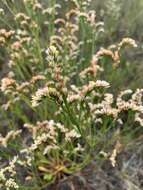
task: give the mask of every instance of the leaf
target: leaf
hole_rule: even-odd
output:
[[[46,180],[48,182],[52,181],[54,176],[51,174],[45,174],[44,176],[44,180]]]

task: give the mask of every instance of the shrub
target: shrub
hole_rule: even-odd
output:
[[[109,47],[97,50],[96,43],[103,31],[103,23],[96,20],[96,13],[88,8],[90,1],[80,1],[70,0],[72,10],[68,5],[63,15],[60,9],[62,4],[57,4],[56,1],[42,1],[41,3],[36,0],[23,0],[19,9],[15,9],[18,2],[6,2],[4,3],[15,21],[14,29],[4,28],[0,30],[0,37],[1,45],[4,49],[6,53],[8,62],[8,72],[1,81],[1,107],[2,117],[7,120],[6,131],[0,136],[0,142],[4,149],[5,154],[1,155],[4,166],[0,171],[0,184],[3,189],[42,189],[52,183],[60,180],[84,168],[93,158],[98,159],[102,154],[105,159],[110,159],[114,168],[116,164],[116,158],[121,146],[120,138],[126,136],[130,130],[130,136],[136,135],[143,123],[141,115],[143,111],[142,98],[143,89],[138,89],[134,92],[131,90],[126,90],[119,93],[116,97],[110,91],[110,84],[104,80],[105,67],[109,65],[113,70],[118,68],[120,64],[120,58],[125,46],[137,47],[136,42],[130,38],[124,38],[120,42]],[[109,147],[114,146],[113,151],[109,150]],[[9,163],[5,162],[5,159],[11,159]],[[63,7],[69,3],[65,1]]]

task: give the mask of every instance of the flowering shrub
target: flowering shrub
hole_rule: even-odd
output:
[[[91,160],[96,158],[101,154],[111,161],[114,168],[116,165],[116,156],[120,149],[119,137],[127,133],[129,130],[138,131],[143,124],[142,116],[143,110],[143,105],[142,101],[143,89],[138,89],[134,92],[131,90],[122,91],[116,98],[110,91],[110,84],[103,79],[105,64],[110,64],[113,69],[117,69],[120,64],[120,57],[125,46],[137,47],[136,42],[130,38],[124,38],[118,43],[107,48],[102,48],[98,50],[96,46],[96,40],[103,31],[103,23],[96,20],[96,15],[95,11],[89,9],[90,0],[84,1],[71,0],[70,2],[63,2],[67,5],[71,2],[72,9],[67,8],[63,16],[60,10],[63,3],[57,5],[56,1],[51,1],[23,0],[21,9],[16,9],[14,2],[3,1],[3,3],[9,11],[15,22],[14,29],[6,28],[0,29],[0,45],[5,50],[7,57],[8,70],[6,75],[1,80],[1,108],[2,117],[7,120],[6,129],[6,133],[1,135],[0,139],[0,143],[6,153],[2,158],[4,165],[0,172],[0,186],[4,189],[43,189],[51,183],[56,182],[84,168]],[[113,145],[116,141],[116,145],[113,152],[107,152],[109,145]],[[11,161],[8,163],[5,162],[6,154]],[[3,9],[3,15],[6,16],[5,14]],[[7,149],[11,150],[7,153]],[[23,173],[21,177],[21,170]],[[17,145],[15,148],[14,143]]]

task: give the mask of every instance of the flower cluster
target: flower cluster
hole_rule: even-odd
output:
[[[14,178],[16,174],[15,167],[15,165],[17,161],[18,157],[16,157],[18,156],[14,157],[12,161],[10,161],[8,166],[5,167],[0,170],[0,187],[4,187],[7,189],[5,190],[15,189],[19,189],[19,187]]]

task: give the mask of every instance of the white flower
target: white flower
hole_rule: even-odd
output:
[[[49,87],[45,87],[37,90],[35,95],[32,96],[32,107],[37,107],[38,106],[40,101],[41,101],[42,97],[47,96],[49,91],[48,88]]]
[[[131,38],[126,37],[128,38],[123,38],[121,42],[119,44],[119,48],[120,48],[124,45],[131,45],[131,46],[136,48],[137,47],[137,43],[135,42],[136,41]]]
[[[95,84],[97,87],[101,87],[108,88],[110,87],[110,84],[107,82],[103,80],[97,80]]]
[[[10,190],[11,188],[18,189],[19,189],[19,187],[17,183],[15,182],[13,178],[9,178],[6,182],[5,184],[6,188],[6,190]]]
[[[66,133],[65,136],[65,140],[69,141],[73,138],[80,138],[82,136],[78,133],[73,129],[74,130],[70,130],[72,131]]]

